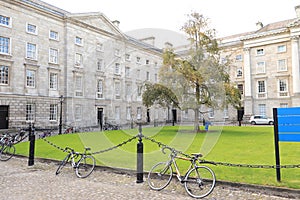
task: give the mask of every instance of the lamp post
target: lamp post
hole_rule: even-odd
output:
[[[60,114],[59,129],[59,134],[62,134],[62,111],[63,99],[63,95],[62,95],[58,98],[60,98]]]

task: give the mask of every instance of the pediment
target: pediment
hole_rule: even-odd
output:
[[[69,14],[68,16],[69,18],[74,19],[81,22],[93,27],[97,28],[95,29],[100,29],[110,33],[114,35],[118,35],[124,37],[125,37],[124,35],[117,26],[112,23],[103,13],[95,12],[97,13],[87,13]]]

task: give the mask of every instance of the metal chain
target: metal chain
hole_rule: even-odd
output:
[[[225,166],[230,167],[237,167],[254,168],[274,169],[277,168],[300,168],[300,164],[294,165],[279,165],[281,166],[275,165],[262,165],[244,164],[236,164],[221,162],[210,161],[202,159],[199,159],[199,162],[202,163],[208,163],[212,164]],[[154,143],[158,144],[159,147],[171,149],[169,150],[174,151],[177,153],[185,156],[188,158],[192,158],[191,156],[175,149],[155,140],[155,139],[147,137],[148,136],[142,136],[146,139],[149,140]]]
[[[95,152],[90,153],[93,155],[96,154],[99,154],[113,150],[122,146],[128,143],[130,143],[130,142],[138,137],[138,134],[137,136],[133,136],[133,137],[119,144],[106,149]]]
[[[204,160],[200,160],[200,163],[203,162],[211,163],[216,165],[220,165],[229,167],[233,167],[250,168],[259,168],[268,169],[285,168],[300,168],[300,164],[292,165],[264,165],[248,164],[236,164],[221,162],[217,162]]]
[[[65,151],[65,148],[63,148],[51,142],[45,138],[43,138],[42,137],[43,141],[47,142],[47,143],[61,151]]]
[[[175,152],[176,154],[180,154],[188,158],[192,159],[192,157],[190,155],[186,154],[181,151],[176,150],[176,149],[169,146],[160,142],[159,142],[152,138],[150,138],[146,136],[142,135],[142,137],[143,137],[148,140],[149,140],[154,143],[156,143],[159,147],[166,148],[170,150]]]

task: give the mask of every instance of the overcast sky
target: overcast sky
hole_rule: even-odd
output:
[[[124,32],[145,28],[157,28],[166,29],[179,32],[182,26],[187,19],[186,15],[194,11],[204,15],[211,20],[211,28],[216,29],[220,37],[256,30],[256,22],[260,21],[265,25],[274,22],[296,18],[294,6],[300,5],[300,0],[149,0],[73,0],[43,0],[43,1],[65,10],[73,13],[92,12],[102,12],[111,20],[120,20],[120,29]]]

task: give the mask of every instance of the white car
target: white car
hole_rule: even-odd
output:
[[[272,125],[274,124],[274,120],[271,118],[265,117],[267,116],[259,115],[253,115],[255,116],[251,116],[249,121],[252,125],[261,124],[265,124]]]

